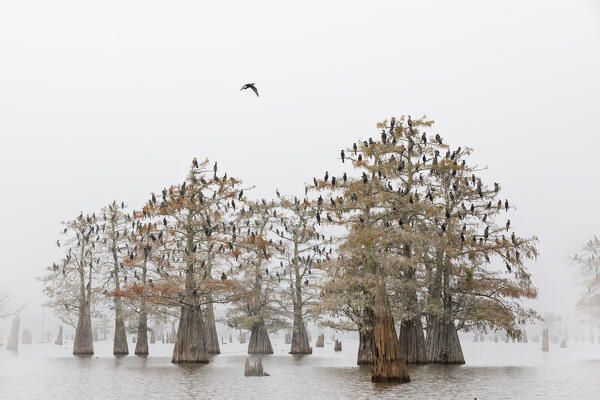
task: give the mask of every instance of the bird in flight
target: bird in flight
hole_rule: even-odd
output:
[[[254,91],[258,98],[259,96],[259,94],[257,88],[255,87],[255,83],[248,83],[244,85],[240,90],[251,89]]]

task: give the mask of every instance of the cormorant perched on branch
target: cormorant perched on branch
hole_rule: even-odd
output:
[[[227,279],[227,277],[224,271],[223,273],[222,271],[221,280],[223,280],[223,281]]]
[[[259,98],[259,94],[257,88],[255,87],[255,83],[248,83],[244,85],[243,86],[240,90],[252,89]]]

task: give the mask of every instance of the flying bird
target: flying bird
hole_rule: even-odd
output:
[[[259,94],[257,88],[255,87],[255,83],[248,83],[244,85],[243,86],[240,90],[252,89],[259,98]]]

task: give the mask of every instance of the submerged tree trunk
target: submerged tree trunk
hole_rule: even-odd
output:
[[[383,274],[378,267],[376,278],[375,299],[374,316],[373,334],[374,342],[374,357],[373,364],[371,368],[371,378],[372,382],[410,382],[410,380],[397,337],[392,314],[384,281]]]
[[[90,305],[88,301],[82,300],[80,301],[79,316],[73,346],[73,355],[94,355],[93,342],[93,338],[91,318]]]
[[[273,349],[267,332],[263,321],[255,323],[252,327],[248,348],[248,354],[273,354]]]
[[[206,340],[206,349],[208,354],[220,354],[220,347],[216,328],[216,324],[214,314],[214,309],[212,301],[212,296],[209,295],[209,301],[206,307],[205,318]]]
[[[425,339],[421,319],[417,317],[415,317],[408,320],[402,321],[400,327],[399,338],[398,338],[401,350],[404,355],[407,364],[422,364],[426,362],[425,347]]]
[[[457,331],[452,321],[444,320],[444,318],[431,318],[432,323],[427,332],[426,349],[426,361],[430,363],[445,364],[464,364],[465,362]]]
[[[294,318],[290,354],[312,354],[312,349],[308,340],[308,337],[303,318],[301,305],[297,304],[294,304]],[[286,338],[288,334],[286,331]]]
[[[373,309],[366,306],[363,312],[364,316],[363,320],[364,324],[359,330],[359,343],[357,359],[357,365],[372,365],[374,357],[373,325]]]
[[[20,318],[16,317],[15,317],[12,322],[11,331],[8,340],[6,348],[8,350],[14,351],[18,351],[19,343]]]
[[[147,315],[144,309],[140,314],[138,326],[138,330],[135,351],[135,355],[144,356],[149,354],[147,332],[148,328],[147,323]]]
[[[62,345],[63,343],[63,326],[61,325],[58,330],[57,336],[55,341],[54,344],[58,345]]]

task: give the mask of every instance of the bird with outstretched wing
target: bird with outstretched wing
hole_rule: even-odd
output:
[[[244,85],[243,86],[240,90],[252,89],[258,98],[259,96],[259,94],[257,88],[255,87],[255,83],[248,83]]]

